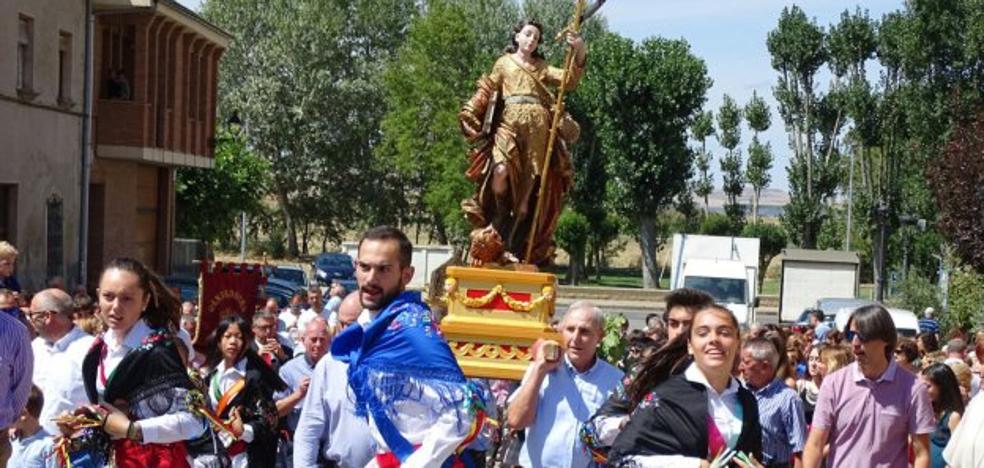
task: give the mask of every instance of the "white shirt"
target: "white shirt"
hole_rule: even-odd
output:
[[[296,329],[297,325],[298,319],[301,314],[294,314],[289,307],[278,315],[278,319],[280,323],[281,331],[288,331],[292,329]]]
[[[190,412],[182,411],[138,420],[139,421],[144,443],[157,443],[164,444],[193,439],[203,434],[206,428],[202,421]],[[143,319],[139,319],[127,334],[122,341],[118,341],[116,335],[111,332],[104,333],[103,338],[107,348],[106,357],[101,361],[102,372],[109,378],[126,355],[131,351],[141,346],[143,340],[152,333],[152,329],[147,325]],[[102,400],[105,389],[101,379],[97,374],[96,383],[96,388]]]
[[[297,324],[298,336],[302,336],[309,322],[317,317],[321,316],[321,311],[317,311],[312,308],[308,308],[303,311],[299,316],[297,320]]]
[[[434,389],[425,384],[420,386],[421,393],[416,397],[420,400],[404,400],[393,405],[400,416],[390,420],[404,438],[413,445],[420,446],[401,464],[401,468],[440,468],[445,460],[454,454],[456,449],[470,433],[472,421],[458,419],[459,414],[455,411],[445,411],[438,414],[432,409],[446,404]],[[372,417],[368,417],[370,432],[380,453],[390,452]],[[374,458],[366,467],[371,468],[378,466]]]
[[[53,419],[63,412],[69,412],[89,403],[81,376],[82,363],[95,338],[74,326],[69,332],[54,343],[50,343],[40,336],[32,340],[32,348],[35,361],[33,377],[33,383],[38,386],[44,397],[44,404],[38,421],[48,434],[60,434],[59,429]]]
[[[217,409],[218,402],[222,395],[239,380],[245,379],[246,375],[245,370],[246,360],[244,357],[232,367],[227,368],[224,360],[217,365],[215,373],[209,384],[209,399],[213,409]],[[232,468],[246,468],[248,465],[247,453],[243,452],[232,458]],[[252,442],[254,438],[253,427],[249,424],[244,424],[243,432],[240,438],[247,444]],[[218,432],[219,437],[227,447],[234,442],[229,434],[223,431]],[[215,386],[219,391],[220,395],[216,395]]]
[[[684,373],[684,377],[689,381],[702,384],[707,388],[708,410],[728,447],[733,449],[736,445],[742,428],[742,419],[739,414],[740,402],[738,396],[739,385],[736,379],[730,378],[728,386],[720,394],[713,388],[695,363],[691,363]],[[650,455],[629,457],[641,466],[652,467],[683,468],[700,467],[702,459],[698,458],[679,455]]]
[[[970,401],[958,425],[953,432],[949,441],[943,452],[943,457],[949,467],[979,467],[984,466],[984,394],[980,394]]]

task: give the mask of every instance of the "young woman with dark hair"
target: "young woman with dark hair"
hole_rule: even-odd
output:
[[[103,270],[99,282],[99,313],[106,326],[106,331],[99,336],[84,359],[82,369],[84,388],[93,406],[81,409],[76,413],[97,420],[108,439],[100,434],[88,439],[94,443],[84,448],[96,457],[110,452],[99,441],[112,439],[113,459],[105,462],[122,468],[152,466],[189,467],[186,441],[202,436],[206,428],[205,421],[195,412],[193,402],[201,400],[202,396],[187,374],[185,362],[187,350],[176,335],[180,314],[180,302],[154,273],[137,260],[121,258],[113,261]],[[77,433],[81,421],[63,416],[62,430],[67,434]]]
[[[238,315],[228,315],[220,321],[213,335],[208,366],[213,370],[206,378],[209,403],[216,416],[224,422],[225,428],[220,429],[218,436],[225,446],[234,468],[251,466],[260,467],[274,466],[277,452],[277,412],[273,396],[274,392],[286,389],[286,385],[265,361],[247,346],[252,340],[251,329],[246,321]]]
[[[613,444],[608,461],[615,466],[663,466],[676,462],[693,461],[705,466],[723,452],[738,451],[757,459],[761,458],[761,430],[755,397],[731,375],[740,346],[739,327],[734,315],[723,306],[714,305],[697,311],[688,334],[682,335],[650,356],[637,377],[627,388],[632,416]]]
[[[948,366],[940,363],[936,363],[924,368],[920,376],[923,381],[928,387],[928,392],[937,420],[937,428],[930,438],[930,449],[932,468],[943,468],[947,465],[943,458],[943,451],[950,439],[952,433],[959,423],[965,409],[956,376]]]

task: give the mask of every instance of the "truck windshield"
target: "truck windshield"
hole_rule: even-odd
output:
[[[701,290],[711,295],[718,303],[747,304],[746,297],[746,281],[743,279],[694,276],[687,276],[684,280],[684,286],[690,288]]]

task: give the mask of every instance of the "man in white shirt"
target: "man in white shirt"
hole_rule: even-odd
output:
[[[344,468],[362,468],[374,458],[375,448],[367,421],[355,415],[354,396],[348,387],[347,369],[348,365],[334,359],[329,353],[319,361],[312,373],[294,436],[293,467],[336,466]],[[358,292],[353,292],[343,300],[338,311],[339,326],[343,328],[355,323],[363,311]],[[326,463],[319,464],[319,460]]]
[[[306,330],[307,324],[312,320],[318,317],[322,317],[323,308],[322,293],[320,287],[314,286],[306,292],[307,307],[303,309],[297,321],[297,329],[299,334]],[[297,341],[301,341],[299,336]]]
[[[528,367],[520,386],[509,398],[508,423],[512,429],[526,429],[526,440],[520,455],[520,465],[531,468],[550,467],[584,468],[592,465],[591,457],[578,436],[578,432],[583,425],[602,405],[621,380],[624,373],[597,356],[597,348],[604,333],[604,316],[598,308],[585,300],[571,304],[560,325],[562,336],[565,342],[563,355],[552,358],[543,351],[543,346],[539,345],[532,364]]]
[[[33,381],[42,391],[44,402],[39,421],[44,429],[51,434],[59,434],[59,429],[52,419],[65,411],[71,412],[88,401],[83,384],[81,369],[83,359],[95,339],[81,330],[72,322],[73,300],[67,293],[59,289],[46,289],[35,295],[31,301],[29,317],[39,336],[32,341],[32,348],[35,360]]]

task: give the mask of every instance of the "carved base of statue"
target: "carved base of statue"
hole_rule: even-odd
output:
[[[458,267],[447,267],[444,299],[448,309],[447,314],[441,323],[441,329],[466,376],[520,380],[532,359],[531,345],[538,339],[545,338],[562,342],[559,334],[550,327],[554,314],[556,279],[554,274],[484,268]]]

